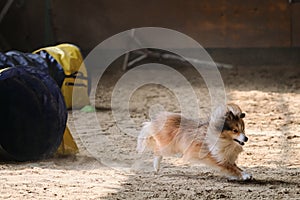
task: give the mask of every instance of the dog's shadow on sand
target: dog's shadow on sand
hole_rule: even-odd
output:
[[[254,179],[246,180],[247,181],[239,180],[225,180],[228,182],[235,184],[252,185],[259,185],[263,186],[272,185],[296,185],[300,186],[300,184],[299,182],[287,181],[275,179],[258,179],[252,178]]]
[[[291,185],[300,187],[300,182],[288,181],[270,178],[266,179],[258,179],[254,178],[247,180],[229,180],[223,177],[219,177],[210,172],[205,172],[207,173],[202,173],[195,176],[196,175],[182,173],[178,174],[165,174],[160,176],[175,177],[180,177],[184,179],[204,180],[210,180],[215,181],[217,180],[221,182],[234,184],[247,185],[253,185],[258,186],[258,185],[262,186],[275,185]]]

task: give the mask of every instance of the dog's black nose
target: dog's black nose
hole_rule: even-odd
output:
[[[244,141],[247,142],[248,141],[248,137],[245,136],[245,137]]]

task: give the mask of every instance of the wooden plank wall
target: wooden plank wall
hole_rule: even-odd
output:
[[[292,46],[295,47],[300,47],[300,2],[298,3],[292,4],[292,11],[291,9],[292,14],[291,18],[292,22],[292,30],[291,28],[292,33],[291,38],[292,42]]]
[[[51,28],[55,41],[51,42],[45,40],[45,15],[45,1],[37,0],[25,0],[20,7],[16,1],[0,26],[0,31],[7,39],[12,44],[13,48],[22,49],[34,49],[48,44],[63,42],[70,42],[79,45],[82,49],[89,50],[107,38],[122,31],[138,27],[154,26],[173,29],[189,35],[205,47],[228,48],[269,47],[285,47],[300,46],[300,15],[299,4],[289,4],[287,0],[250,0],[246,1],[234,0],[157,0],[52,0],[50,13],[52,17],[50,22]]]
[[[44,1],[39,0],[35,0],[17,1],[15,0],[0,24],[0,33],[10,46],[10,49],[16,49],[22,51],[30,51],[39,47],[45,45],[44,40],[44,20],[45,22],[44,15],[45,17]],[[1,4],[0,10],[2,9],[7,1],[0,0]],[[4,50],[9,50],[8,48]]]

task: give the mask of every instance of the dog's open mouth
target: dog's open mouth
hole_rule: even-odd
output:
[[[235,141],[241,145],[243,146],[245,143],[240,141],[236,139],[233,140]]]

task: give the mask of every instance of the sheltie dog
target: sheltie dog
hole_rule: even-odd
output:
[[[179,114],[164,112],[159,114],[150,122],[145,122],[138,137],[137,146],[137,152],[142,153],[146,148],[151,150],[154,154],[153,166],[155,171],[158,172],[160,168],[160,164],[163,156],[171,156],[177,154],[182,155],[182,159],[185,161],[201,162],[219,171],[230,179],[233,180],[245,180],[252,179],[252,176],[238,167],[235,162],[242,151],[242,147],[248,139],[245,134],[245,130],[243,118],[245,117],[245,113],[243,113],[239,106],[235,104],[228,104],[225,106],[221,106],[213,112],[208,121],[201,122],[186,118]]]

